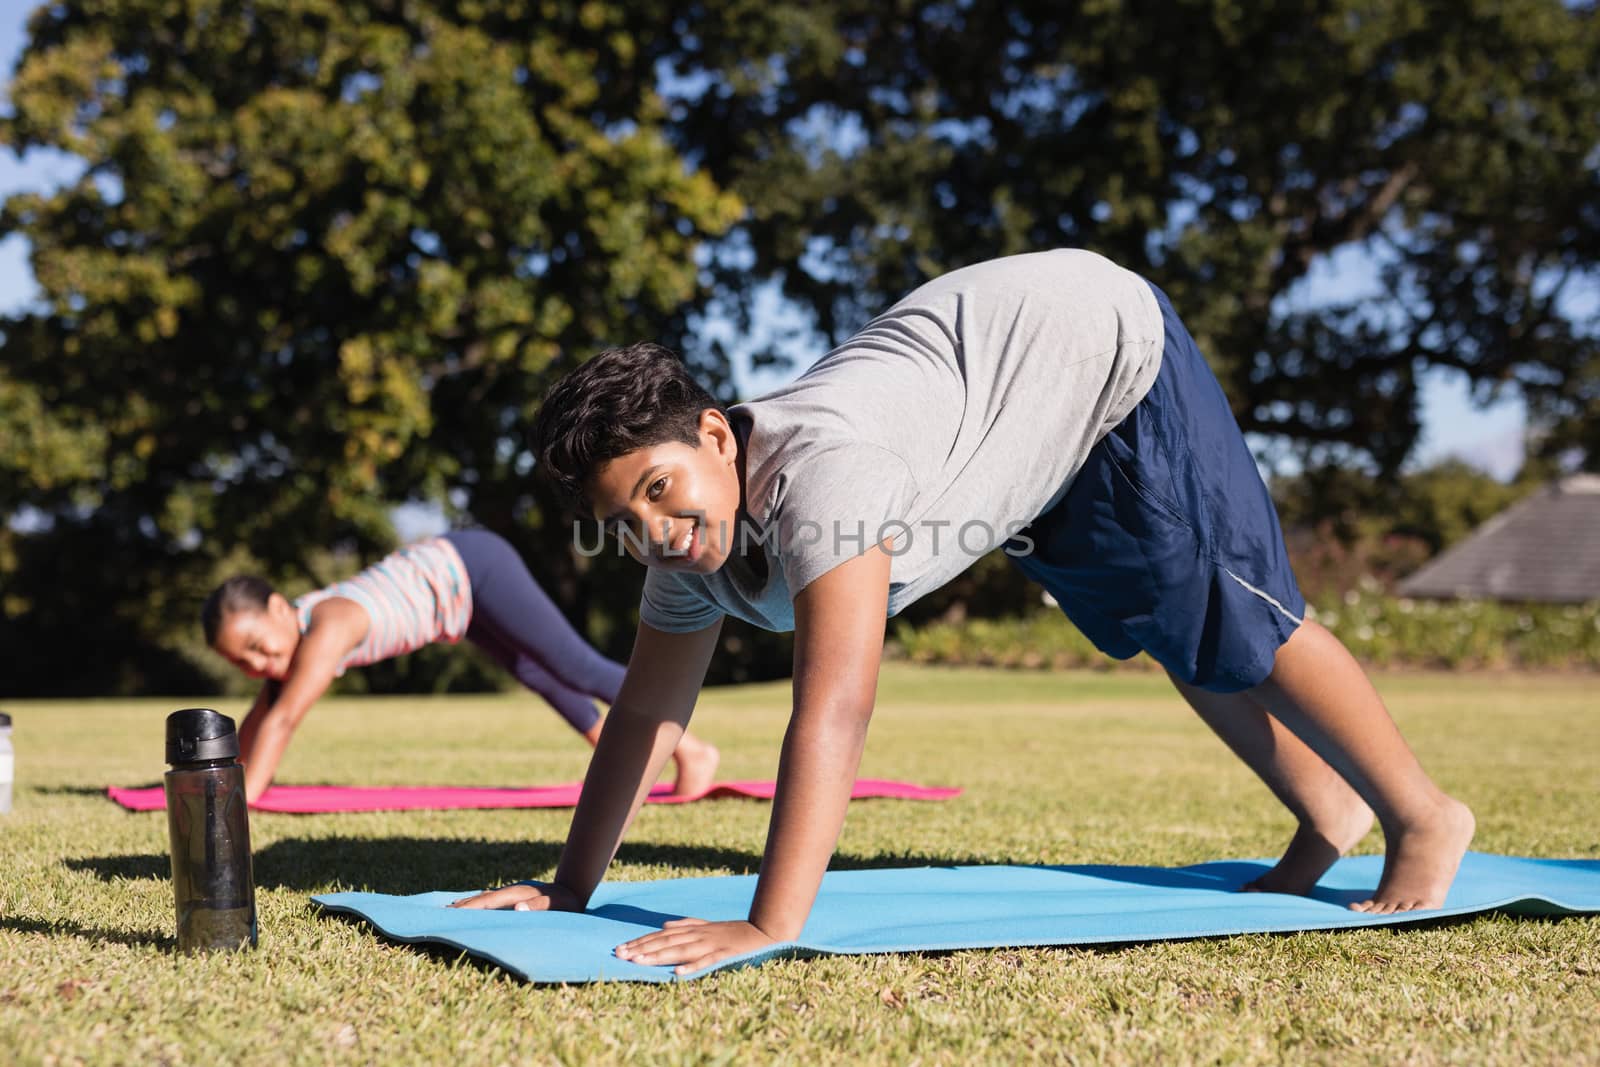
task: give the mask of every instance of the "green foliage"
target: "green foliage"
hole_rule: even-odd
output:
[[[677,333],[700,292],[694,253],[736,219],[742,207],[670,144],[651,69],[622,8],[557,2],[482,5],[274,0],[242,6],[207,0],[70,0],[37,10],[0,134],[16,152],[43,145],[79,155],[89,168],[78,182],[51,195],[14,195],[0,211],[0,232],[27,237],[44,304],[5,323],[0,352],[0,500],[33,516],[32,529],[5,533],[6,643],[50,651],[7,679],[7,689],[86,692],[191,685],[194,678],[165,636],[185,624],[221,560],[238,550],[278,581],[303,580],[316,549],[343,545],[369,557],[393,544],[388,512],[395,500],[443,499],[535,548],[541,525],[523,438],[557,355],[584,356],[614,340]],[[564,543],[565,528],[548,523],[535,564]],[[89,640],[113,654],[83,661]]]
[[[1307,613],[1338,635],[1357,658],[1372,666],[1435,669],[1547,669],[1600,670],[1600,605],[1515,605],[1484,601],[1435,602],[1387,596],[1370,577],[1351,590],[1319,600]],[[1120,663],[1103,655],[1062,615],[1052,610],[1015,618],[913,626],[901,624],[894,631],[895,654],[914,663],[1058,670],[1072,668],[1154,670],[1159,667],[1145,655]]]
[[[1217,368],[1244,429],[1287,436],[1306,451],[1366,452],[1385,472],[1397,470],[1416,442],[1418,374],[1428,366],[1460,369],[1483,400],[1512,382],[1530,398],[1537,417],[1565,428],[1552,447],[1600,421],[1593,293],[1600,253],[1595,156],[1600,120],[1600,24],[1591,5],[1551,0],[1294,0],[1266,4],[1216,0],[882,4],[874,0],[798,0],[753,6],[748,27],[730,36],[698,31],[687,69],[732,76],[735,91],[690,97],[680,129],[686,143],[711,145],[706,166],[752,205],[744,256],[731,259],[722,281],[742,294],[772,275],[833,341],[929,275],[999,254],[1072,243],[1102,250],[1162,283]],[[1366,252],[1383,269],[1374,293],[1313,307],[1305,294],[1309,272],[1338,252]]]
[[[1081,632],[1056,611],[1046,611],[1015,617],[937,623],[921,626],[898,622],[894,627],[889,656],[919,664],[1049,670],[1130,668],[1140,670],[1157,670],[1157,665],[1145,656],[1119,662],[1101,654]]]
[[[1600,605],[1522,605],[1470,600],[1443,602],[1385,596],[1375,582],[1367,581],[1337,597],[1319,601],[1312,615],[1336,633],[1359,659],[1379,667],[1396,666],[1455,668],[1549,668],[1600,669]]]

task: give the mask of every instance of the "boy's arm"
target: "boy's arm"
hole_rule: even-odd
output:
[[[365,636],[369,623],[366,611],[353,601],[336,597],[321,602],[312,611],[311,624],[295,651],[287,676],[281,683],[267,682],[240,729],[240,759],[245,765],[246,802],[254,805],[269,786],[293,733],[316,700],[327,690],[344,658]]]
[[[525,910],[582,910],[603,876],[627,829],[680,740],[693,711],[721,630],[721,623],[690,633],[668,633],[641,623],[617,700],[606,716],[552,884],[518,884],[457,901],[454,906],[470,908],[521,908]]]
[[[696,919],[677,920],[660,931],[618,946],[619,957],[650,965],[678,964],[678,973],[698,970],[730,956],[750,952],[770,943],[799,937],[841,831],[874,702],[885,627],[891,557],[879,547],[830,571],[805,588],[795,600],[796,636],[793,713],[784,743],[768,840],[748,922],[709,923]]]

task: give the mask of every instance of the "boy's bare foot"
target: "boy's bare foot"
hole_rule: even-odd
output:
[[[714,783],[716,771],[720,761],[720,752],[716,747],[689,734],[683,734],[673,757],[677,770],[673,793],[679,796],[698,796],[709,790]]]
[[[1475,818],[1468,807],[1448,796],[1441,796],[1440,806],[1432,816],[1417,824],[1403,828],[1388,838],[1383,875],[1373,897],[1350,905],[1351,909],[1371,914],[1385,914],[1441,907],[1475,830]]]
[[[1321,813],[1314,819],[1299,826],[1283,856],[1271,870],[1242,887],[1243,892],[1265,892],[1301,895],[1308,893],[1333,863],[1363,839],[1372,828],[1375,819],[1371,809],[1351,792],[1348,802],[1335,811]]]

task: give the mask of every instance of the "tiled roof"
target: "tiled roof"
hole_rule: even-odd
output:
[[[1397,590],[1403,595],[1436,598],[1470,597],[1511,601],[1573,603],[1600,600],[1600,475],[1580,474],[1554,484],[1490,519],[1464,540],[1445,551],[1400,583]]]

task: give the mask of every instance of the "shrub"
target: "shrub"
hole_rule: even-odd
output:
[[[1395,597],[1385,594],[1375,579],[1364,578],[1342,594],[1329,596],[1308,607],[1308,614],[1338,635],[1358,659],[1375,667],[1451,669],[1600,669],[1600,602],[1578,605],[1530,605],[1471,600],[1440,602]],[[1102,654],[1058,611],[1044,610],[1013,618],[895,627],[890,654],[916,663],[1021,668],[1157,669],[1144,655],[1122,665]]]

